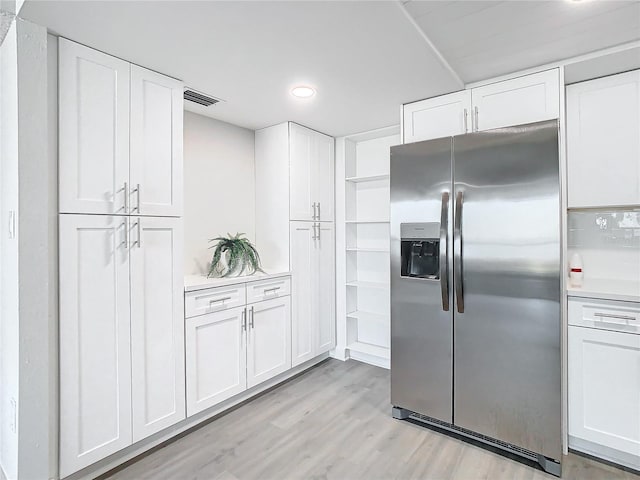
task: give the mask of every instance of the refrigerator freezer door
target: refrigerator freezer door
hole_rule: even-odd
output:
[[[393,405],[427,415],[449,423],[452,419],[452,315],[449,307],[450,299],[450,259],[451,175],[451,138],[446,138],[392,147],[391,152],[391,216],[390,220],[391,250],[391,399]],[[401,224],[415,224],[436,225],[428,236],[435,237],[438,243],[437,279],[401,277]]]
[[[455,283],[464,302],[463,314],[454,308],[455,365],[454,378],[454,423],[458,426],[555,459],[561,459],[561,348],[560,299],[560,217],[558,126],[556,120],[454,137],[454,197],[462,200],[455,214],[456,225],[455,258],[461,257],[454,271],[463,273]]]

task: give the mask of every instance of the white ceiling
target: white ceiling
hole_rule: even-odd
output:
[[[399,123],[400,104],[461,89],[460,78],[467,83],[585,53],[640,38],[640,1],[589,0],[574,4],[566,0],[538,1],[261,1],[50,1],[27,0],[19,16],[47,27],[52,32],[185,81],[186,85],[226,101],[206,109],[196,106],[188,109],[255,130],[290,119],[336,137]],[[294,99],[289,92],[292,85],[307,84],[317,88],[317,95],[311,100]],[[455,73],[450,72],[438,55],[442,54]]]
[[[354,133],[399,123],[400,103],[460,89],[459,85],[442,65],[416,29],[411,26],[399,5],[394,2],[202,2],[168,1],[145,2],[41,1],[28,0],[20,13],[22,17],[47,27],[53,32],[130,61],[184,80],[188,86],[225,100],[225,102],[199,111],[228,122],[254,129],[290,120],[335,136]],[[309,84],[317,88],[317,95],[311,100],[300,100],[290,96],[290,88],[297,84]]]
[[[444,57],[465,82],[473,82],[576,56],[612,46],[640,39],[640,1],[594,0],[573,1],[561,0],[530,1],[422,1],[409,0],[404,2],[406,9]]]

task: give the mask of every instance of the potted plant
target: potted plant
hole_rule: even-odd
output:
[[[238,233],[234,236],[227,234],[227,237],[217,237],[208,241],[218,243],[210,247],[214,249],[211,265],[209,270],[208,277],[220,277],[239,276],[246,272],[247,276],[253,274],[259,271],[265,273],[262,269],[259,255],[256,249],[247,238],[244,238],[244,233]]]

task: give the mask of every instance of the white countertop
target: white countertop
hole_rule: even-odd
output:
[[[628,280],[619,280],[603,279],[585,278],[581,287],[575,287],[571,286],[570,280],[567,278],[567,294],[571,297],[582,297],[623,301],[640,302],[640,281],[636,282]]]
[[[277,273],[259,273],[252,275],[232,277],[222,278],[209,278],[205,276],[197,275],[186,275],[184,279],[184,287],[186,292],[231,285],[275,278],[286,276],[290,276],[290,272],[279,272]]]

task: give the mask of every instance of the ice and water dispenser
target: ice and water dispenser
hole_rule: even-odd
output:
[[[401,224],[401,276],[406,277],[429,279],[439,279],[440,224],[435,222],[429,223],[405,223]]]

